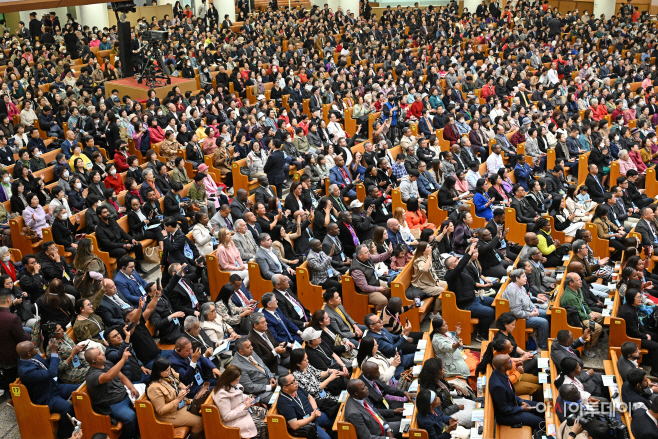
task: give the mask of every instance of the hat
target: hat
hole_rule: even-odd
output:
[[[353,209],[354,208],[359,208],[363,206],[363,203],[358,200],[355,200],[350,203],[349,208]]]
[[[640,132],[639,128],[634,128],[631,130],[631,134],[634,135]]]
[[[266,97],[265,96],[261,94],[261,96],[260,94],[257,98],[257,101],[260,101],[266,99]]]
[[[429,95],[427,93],[423,93],[421,97],[423,98],[421,99],[423,99]]]
[[[321,332],[311,327],[307,327],[302,333],[302,337],[301,335],[302,340],[306,342],[317,339],[321,337]]]
[[[205,172],[208,168],[208,167],[205,163],[198,165],[198,172]]]
[[[259,120],[264,117],[265,117],[265,114],[263,112],[259,112],[257,115],[257,120]]]

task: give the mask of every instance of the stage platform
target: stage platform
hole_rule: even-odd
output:
[[[118,90],[120,99],[126,95],[130,96],[132,100],[138,100],[147,99],[149,88],[145,83],[139,84],[134,76],[113,81],[106,82],[105,87],[106,97],[109,97],[114,89]],[[183,94],[187,91],[197,91],[197,86],[196,79],[190,79],[171,77],[171,84],[166,84],[166,80],[158,80],[161,82],[165,82],[165,86],[157,86],[154,88],[157,97],[161,100],[177,85]]]

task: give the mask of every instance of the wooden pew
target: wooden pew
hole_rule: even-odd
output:
[[[273,290],[273,286],[271,280],[264,279],[261,274],[260,269],[255,260],[248,262],[249,285],[249,289],[253,297],[257,301],[261,299],[264,294]]]
[[[148,400],[146,392],[135,401],[135,409],[141,437],[143,439],[185,439],[188,435],[190,431],[190,427],[176,427],[171,423],[161,422],[156,419],[154,409],[152,403]]]
[[[464,345],[470,345],[471,343],[472,332],[475,330],[475,326],[479,323],[479,319],[475,318],[471,318],[471,311],[458,309],[456,302],[456,293],[446,290],[440,295],[442,302],[442,311],[441,313],[444,319],[448,324],[449,330],[454,331],[458,323],[461,323],[462,332],[461,334]]]
[[[368,299],[368,295],[366,294],[357,293],[353,278],[348,273],[341,276],[342,293],[343,292],[342,298],[345,309],[349,311],[350,316],[359,324],[363,324],[366,315],[374,311],[374,305],[370,305]]]
[[[397,276],[391,284],[391,297],[398,297],[401,299],[403,307],[415,303],[411,300],[406,297],[405,292],[411,285],[411,280],[413,272],[412,262],[410,261]],[[430,313],[433,308],[435,297],[426,297],[420,308],[412,308],[404,314],[406,318],[408,318],[412,326],[412,331],[420,332],[420,324],[426,315]]]
[[[213,252],[206,255],[206,264],[209,282],[210,296],[213,301],[216,301],[218,295],[221,288],[229,282],[230,272],[220,271],[217,258]]]
[[[266,418],[266,422],[268,427],[269,437],[279,439],[294,439],[294,437],[289,434],[287,428],[287,421],[282,415],[278,414],[276,401],[269,410]]]
[[[26,439],[56,439],[55,431],[62,416],[58,413],[51,413],[48,405],[39,405],[32,403],[29,393],[25,385],[21,383],[21,379],[17,379],[16,381],[10,384],[11,397],[21,438]]]
[[[510,207],[505,207],[505,227],[510,229],[506,239],[512,242],[519,243],[520,245],[524,244],[524,237],[527,231],[527,225],[522,223],[518,222],[516,214],[515,209]]]
[[[93,410],[86,383],[72,393],[71,399],[77,418],[82,424],[83,439],[90,439],[95,433],[104,433],[112,439],[118,439],[121,435],[123,426],[123,422],[118,422],[117,425],[113,425],[109,415],[102,415],[97,413]]]
[[[25,225],[22,215],[17,217],[9,220],[10,229],[13,247],[21,251],[23,255],[40,253],[41,249],[42,240],[35,243],[20,233]]]
[[[307,309],[314,311],[322,308],[324,304],[323,294],[325,290],[320,286],[311,284],[310,279],[311,275],[307,259],[300,266],[296,268],[296,276],[298,296],[300,300]]]
[[[201,407],[201,414],[203,419],[204,431],[207,438],[241,439],[240,427],[231,427],[227,426],[222,422],[220,413],[213,400],[212,394],[211,393]]]

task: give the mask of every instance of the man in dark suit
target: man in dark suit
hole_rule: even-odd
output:
[[[267,320],[263,314],[257,312],[249,316],[249,320],[252,327],[247,337],[251,341],[254,351],[261,359],[274,375],[285,375],[289,372],[287,368],[290,363],[290,354],[286,347],[286,342],[278,343],[268,326]]]
[[[511,243],[505,239],[500,239],[497,250],[501,257],[506,257],[515,262],[522,248],[519,244]],[[486,228],[494,237],[498,232],[499,228],[505,229],[505,211],[501,208],[495,208],[493,214],[493,218],[486,224]]]
[[[171,364],[171,368],[179,374],[180,382],[190,387],[188,396],[193,397],[204,382],[209,382],[212,389],[221,373],[209,359],[214,349],[210,348],[203,352],[200,347],[193,351],[192,344],[187,338],[181,337],[176,341],[175,348],[170,357]],[[201,384],[195,377],[198,373],[201,377]],[[193,368],[191,363],[196,364]]]
[[[372,205],[366,210],[364,210],[362,201],[357,200],[353,200],[349,206],[351,213],[353,227],[359,237],[360,241],[364,241],[373,237],[375,229],[377,226],[374,222],[371,216],[376,206]]]
[[[308,214],[305,211],[299,210],[293,213],[294,222],[292,220],[292,225],[296,228],[297,222],[297,218],[301,216],[301,221],[299,225],[301,231],[301,235],[294,240],[295,249],[297,254],[308,254],[310,247],[310,241],[316,238],[315,237]]]
[[[185,317],[185,313],[181,311],[175,311],[168,298],[162,295],[162,287],[158,290],[155,284],[151,283],[149,287],[147,284],[147,295],[149,296],[147,308],[151,307],[151,301],[156,301],[155,308],[148,316],[148,319],[158,332],[161,344],[174,344],[178,338],[183,337],[183,322]]]
[[[276,195],[273,188],[268,181],[268,177],[264,175],[260,175],[257,179],[259,186],[254,192],[255,198],[255,204],[262,203],[266,206],[269,199],[273,197],[278,196],[279,192],[277,188]]]
[[[517,220],[518,222],[527,224],[527,230],[533,230],[535,223],[540,217],[525,198],[526,192],[524,188],[520,184],[516,184],[513,188],[514,197],[511,201],[511,207],[515,209]]]
[[[327,234],[322,243],[322,251],[327,255],[331,254],[332,247],[335,247],[332,257],[332,267],[342,274],[345,274],[348,270],[351,263],[351,258],[345,250],[340,238],[341,231],[337,223],[330,223],[327,227]]]
[[[357,246],[361,243],[356,231],[352,223],[352,216],[350,212],[344,211],[345,212],[340,212],[337,225],[340,232],[338,236],[342,245],[345,256],[350,257],[354,254]]]
[[[635,227],[635,231],[641,235],[642,242],[641,245],[645,247],[645,251],[649,250],[651,246],[655,254],[658,249],[658,232],[653,224],[654,213],[652,209],[648,207],[643,207],[640,212],[642,217]]]
[[[301,336],[302,331],[289,320],[279,309],[277,300],[273,293],[265,293],[261,299],[261,303],[263,306],[262,312],[267,322],[267,326],[278,343],[286,342],[290,348],[293,341],[297,341],[301,346],[302,342]]]
[[[562,359],[569,357],[575,358],[583,369],[578,378],[582,383],[585,391],[594,394],[601,394],[604,388],[601,374],[591,369],[585,370],[583,364],[578,348],[586,344],[585,340],[591,335],[589,327],[584,330],[583,334],[579,339],[574,341],[573,334],[568,330],[562,330],[558,331],[557,336],[551,346],[551,358],[559,374]]]
[[[415,348],[411,349],[409,348],[415,344],[413,338],[409,337],[411,326],[405,327],[404,331],[399,335],[392,334],[384,328],[382,319],[376,314],[372,313],[365,316],[364,321],[367,331],[363,334],[372,336],[377,342],[380,352],[390,358],[396,356],[397,351],[402,353],[403,349],[408,350],[415,351]],[[414,353],[410,353],[401,355],[401,365],[405,370],[413,365],[413,361]]]
[[[168,273],[169,271],[170,279],[164,290],[164,293],[170,301],[173,308],[177,311],[183,311],[186,316],[194,315],[199,318],[200,312],[200,305],[208,301],[208,298],[203,291],[203,286],[199,284],[193,284],[189,277],[185,273],[186,264],[174,263],[169,266]]]
[[[278,307],[285,317],[301,330],[309,326],[311,319],[311,312],[303,306],[297,295],[289,288],[290,282],[288,276],[277,275],[272,276],[273,293],[278,303]]]
[[[604,198],[605,190],[600,181],[598,174],[598,167],[594,164],[590,164],[588,168],[589,172],[588,176],[586,177],[585,184],[587,187],[590,198],[594,201],[600,204],[604,202]]]
[[[403,410],[404,401],[389,401],[385,399],[386,395],[406,397],[409,402],[414,398],[416,394],[403,391],[399,389],[391,387],[381,382],[379,378],[380,374],[377,364],[367,361],[362,366],[362,374],[359,378],[364,382],[369,392],[367,401],[382,414],[383,414],[386,420],[395,421],[400,421]]]
[[[654,398],[648,410],[638,409],[633,416],[630,424],[631,431],[635,437],[645,439],[658,439],[658,428],[656,428],[658,421],[658,398]]]
[[[230,206],[231,215],[234,221],[237,221],[238,219],[242,219],[246,211],[252,208],[253,203],[248,198],[249,194],[247,190],[242,188],[237,190],[236,196],[233,200]]]
[[[478,260],[482,267],[482,275],[500,278],[504,277],[507,273],[506,267],[513,263],[505,257],[503,260],[496,250],[501,239],[504,239],[509,229],[505,230],[497,230],[496,234],[492,236],[491,232],[486,228],[478,230],[477,235],[478,241],[477,246],[479,254]]]
[[[345,420],[353,425],[356,431],[357,439],[381,439],[392,438],[399,433],[400,422],[384,422],[384,417],[379,409],[378,411],[368,400],[369,389],[361,379],[353,379],[348,382],[347,389],[349,396],[345,405]]]
[[[639,367],[641,352],[637,343],[630,341],[622,342],[621,351],[617,364],[618,371],[623,381],[627,381],[627,373],[631,370]],[[649,379],[656,383],[658,378],[650,375]]]
[[[37,347],[30,341],[24,341],[18,344],[16,350],[19,356],[18,365],[18,376],[26,387],[33,404],[48,405],[51,413],[58,413],[62,415],[60,420],[58,438],[69,438],[74,428],[66,415],[75,416],[73,406],[69,401],[72,391],[78,390],[78,385],[61,383],[57,381],[60,360],[58,343],[54,339],[50,339],[49,345],[51,353],[49,359],[43,359],[38,353]],[[73,351],[76,356],[80,349],[75,346]]]
[[[253,237],[255,242],[258,243],[259,236],[262,232],[262,229],[260,225],[257,221],[254,213],[248,210],[244,215],[244,219],[247,225],[247,229],[249,233],[251,233]]]
[[[187,203],[181,201],[180,191],[181,192],[184,186],[179,182],[174,182],[170,191],[164,196],[164,213],[165,217],[171,217],[176,219],[180,224],[184,234],[187,234],[189,230],[188,221],[184,208],[187,206]]]
[[[513,387],[506,372],[512,368],[512,364],[508,355],[498,355],[493,358],[492,365],[494,369],[489,379],[489,391],[492,399],[496,421],[500,425],[511,425],[520,424],[534,428],[538,428],[545,419],[534,408],[538,403],[534,401],[524,401],[515,394]]]
[[[18,31],[17,32],[18,36],[24,40],[29,39],[31,35],[29,30],[25,25],[23,21],[20,21],[18,25],[19,27]]]
[[[122,315],[124,309],[130,310],[133,307],[117,289],[115,283],[110,279],[103,279],[103,283],[104,295],[100,303],[95,311],[101,318],[106,328],[125,324],[124,323]]]
[[[276,188],[277,194],[280,198],[283,193],[283,185],[287,178],[289,170],[289,167],[286,163],[286,159],[282,149],[282,142],[277,140],[273,140],[274,149],[270,154],[264,166],[263,171],[267,174],[267,178],[270,184]]]
[[[187,276],[194,282],[199,278],[205,259],[201,257],[195,244],[186,235],[181,229],[177,221],[170,217],[165,220],[164,225],[168,235],[164,240],[164,248],[161,263],[164,267],[167,273],[169,273],[168,267],[175,263],[187,265]],[[162,280],[163,284],[168,282],[168,278],[164,275]]]

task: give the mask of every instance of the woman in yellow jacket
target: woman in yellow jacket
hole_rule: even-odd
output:
[[[189,412],[187,406],[192,401],[184,397],[188,394],[188,387],[182,384],[179,380],[178,374],[171,368],[171,364],[168,358],[163,357],[159,357],[154,360],[151,375],[147,384],[147,388],[146,393],[153,407],[157,421],[172,423],[174,428],[186,426],[191,428],[191,438],[195,439],[203,437],[203,425],[202,418]]]
[[[597,226],[597,235],[599,239],[607,240],[609,247],[613,247],[615,249],[609,258],[613,261],[620,261],[622,254],[625,249],[624,240],[627,232],[625,231],[623,226],[617,226],[608,218],[609,208],[609,204],[599,204],[596,208],[591,222]]]
[[[534,232],[536,233],[538,240],[538,247],[542,254],[547,259],[543,266],[550,267],[556,267],[562,264],[562,258],[556,255],[556,250],[560,245],[559,240],[553,239],[550,233],[551,229],[550,221],[547,219],[542,217],[537,220],[535,224],[535,228]]]

